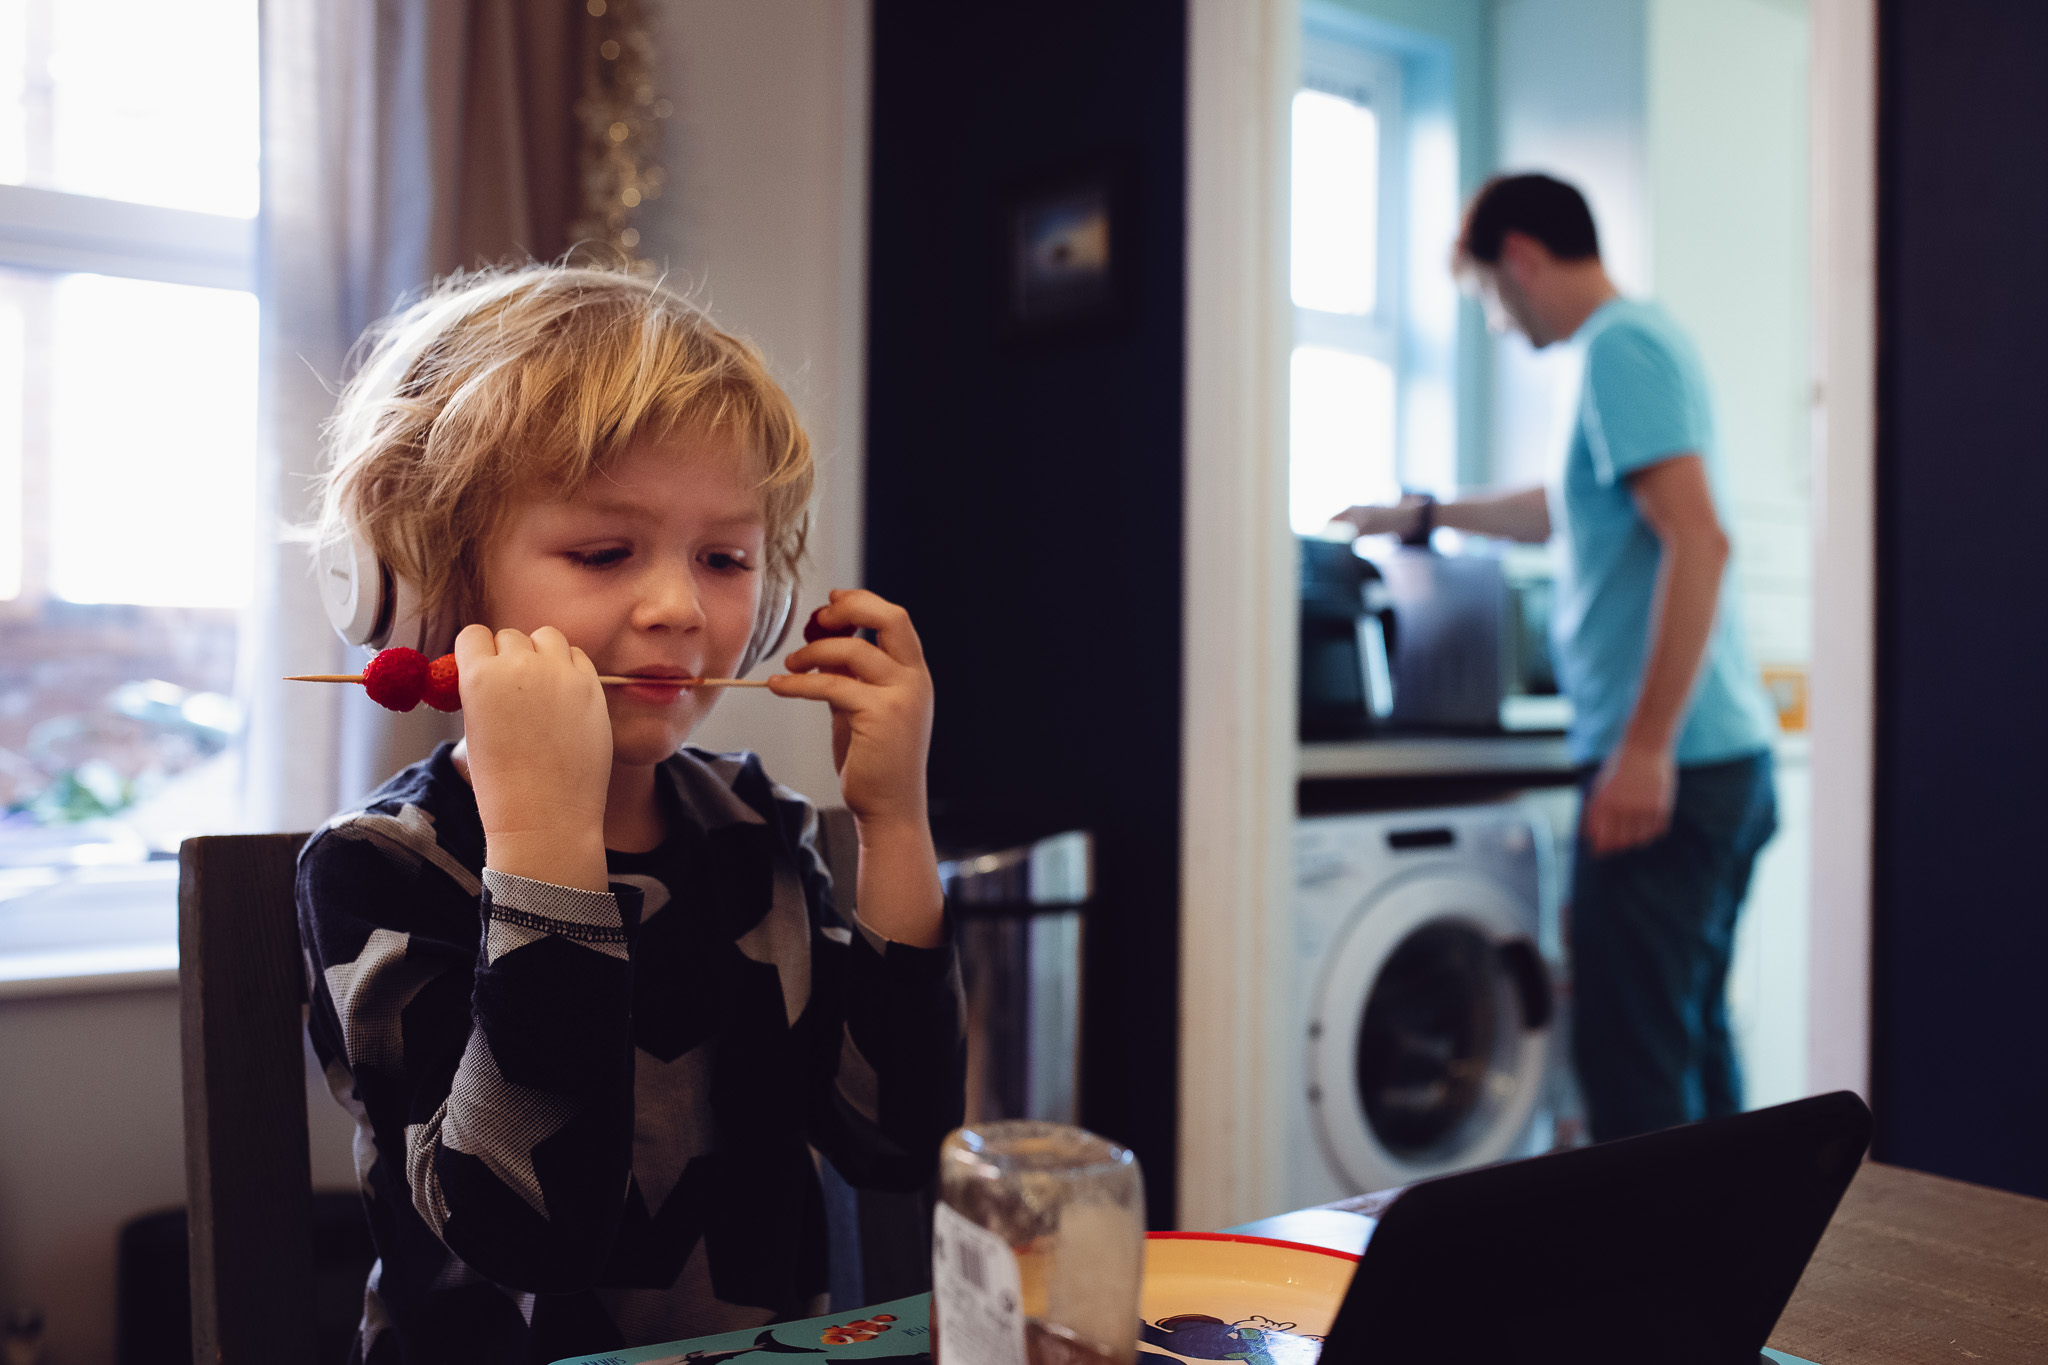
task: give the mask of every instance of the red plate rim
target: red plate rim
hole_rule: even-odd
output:
[[[1242,1234],[1190,1231],[1153,1231],[1146,1234],[1148,1240],[1201,1240],[1261,1245],[1320,1254],[1356,1264],[1361,1258],[1357,1255],[1326,1247],[1292,1241]]]

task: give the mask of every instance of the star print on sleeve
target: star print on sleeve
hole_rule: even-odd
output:
[[[415,1206],[438,1235],[444,1235],[449,1212],[433,1158],[440,1147],[475,1157],[544,1219],[549,1217],[545,1194],[533,1163],[533,1148],[559,1131],[576,1109],[569,1100],[505,1080],[487,1042],[480,1031],[472,1034],[448,1098],[428,1123],[406,1129],[408,1178],[413,1190]]]

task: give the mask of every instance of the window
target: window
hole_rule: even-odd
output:
[[[1403,232],[1401,80],[1398,62],[1368,51],[1312,37],[1304,52],[1304,86],[1293,99],[1290,293],[1296,322],[1291,378],[1290,518],[1297,534],[1317,534],[1333,513],[1353,504],[1394,500],[1400,494],[1397,448]]]
[[[240,614],[250,598],[255,551],[257,303],[251,288],[259,145],[256,0],[0,0],[0,906],[51,881],[44,868],[143,861],[220,819],[235,791],[227,753],[240,724],[234,684]]]

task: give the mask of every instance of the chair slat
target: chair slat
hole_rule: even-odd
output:
[[[182,844],[179,901],[180,1003],[195,1365],[311,1364],[314,1357],[314,1322],[311,1183],[302,1041],[305,977],[294,906],[294,868],[304,834],[198,837]]]

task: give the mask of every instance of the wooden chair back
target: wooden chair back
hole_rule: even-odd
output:
[[[295,862],[306,834],[195,837],[181,845],[179,898],[180,1008],[194,1365],[312,1365],[315,1349],[311,1179],[302,1034],[306,984],[294,899]]]

